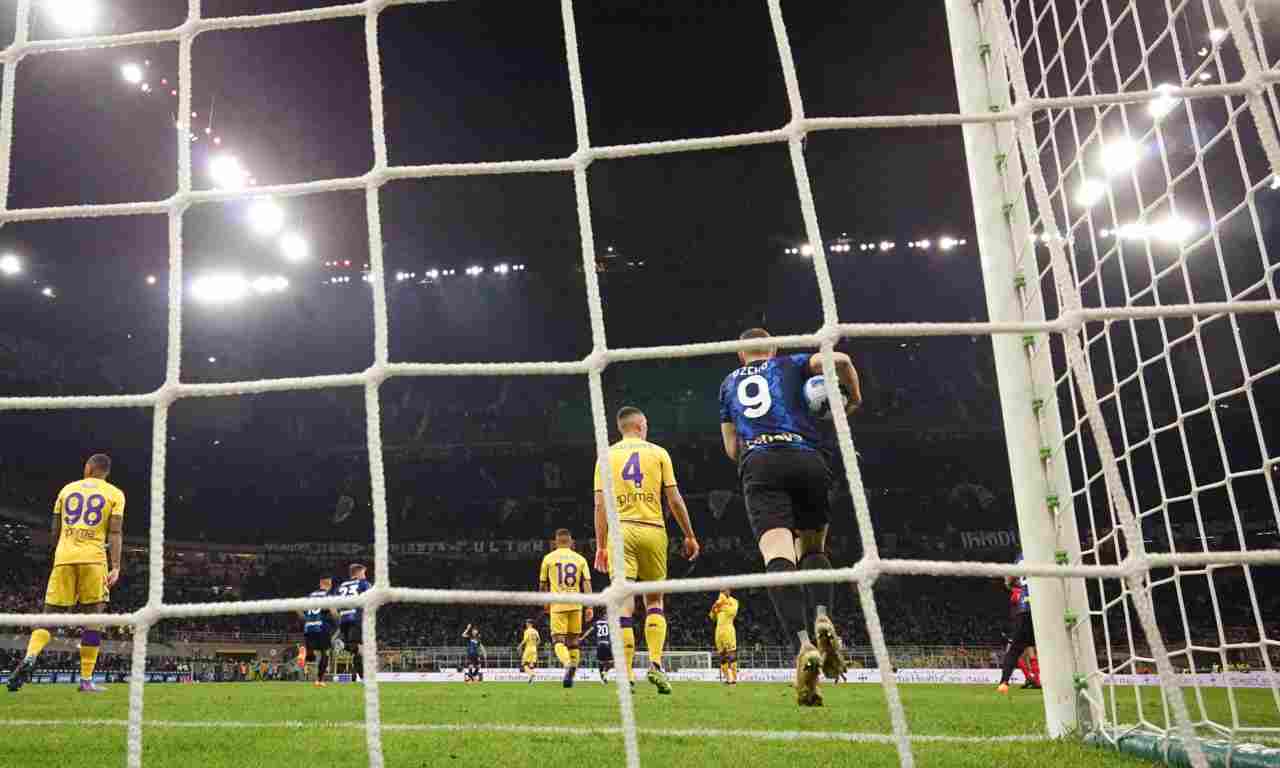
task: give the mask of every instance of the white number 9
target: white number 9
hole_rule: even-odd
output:
[[[743,414],[749,418],[757,418],[770,411],[772,400],[767,380],[762,375],[756,374],[747,377],[740,381],[737,390],[738,400],[744,408]],[[749,390],[754,387],[755,393],[750,395]]]

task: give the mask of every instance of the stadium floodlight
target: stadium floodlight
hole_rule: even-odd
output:
[[[1140,156],[1140,148],[1138,144],[1127,137],[1123,137],[1104,143],[1099,151],[1099,162],[1104,172],[1108,175],[1114,175],[1132,169],[1137,163]]]
[[[45,286],[41,291],[41,295],[50,298],[55,298],[56,296],[55,292],[52,286]]]
[[[918,247],[922,249],[929,250],[932,246],[932,242],[928,239],[923,239],[918,242]]]
[[[1099,202],[1105,197],[1107,189],[1106,184],[1096,179],[1085,178],[1081,183],[1077,189],[1074,198],[1077,205],[1086,208],[1090,208]]]
[[[145,281],[147,285],[154,285],[157,283],[157,279],[155,275],[146,275]]]
[[[249,221],[252,231],[259,236],[269,237],[278,234],[284,225],[285,212],[275,201],[269,198],[264,198],[254,201],[249,210]]]
[[[231,155],[218,155],[210,160],[209,171],[216,188],[234,190],[244,188],[246,180],[247,173],[237,158]]]
[[[208,362],[212,364],[217,362],[217,358],[213,356],[209,356],[207,359]]]
[[[126,82],[132,85],[137,85],[141,83],[143,79],[143,72],[141,67],[135,63],[130,62],[121,66],[121,75]]]
[[[802,245],[799,249],[800,255],[807,257],[811,257],[813,255],[814,249],[812,245],[807,243]]]
[[[1163,83],[1157,86],[1155,90],[1162,93],[1162,95],[1152,100],[1148,106],[1148,112],[1152,118],[1158,120],[1162,119],[1172,112],[1180,100],[1178,97],[1169,95],[1169,91],[1173,90],[1174,86],[1168,83]]]
[[[249,293],[251,287],[248,281],[241,275],[237,273],[215,273],[196,278],[191,285],[191,294],[197,300],[203,303],[215,305],[233,303],[242,299]]]
[[[887,240],[879,243],[879,250],[886,252],[895,248],[896,247],[896,243]]]
[[[288,286],[288,280],[282,276],[262,276],[255,279],[252,283],[252,287],[255,292],[261,295],[280,293],[286,290]]]
[[[1168,244],[1180,245],[1194,235],[1197,230],[1196,224],[1177,216],[1170,216],[1150,228],[1152,237]]]
[[[295,232],[289,232],[282,235],[279,241],[279,247],[286,260],[295,263],[303,261],[308,258],[310,251],[309,243],[299,234]]]
[[[468,267],[465,271],[466,274],[473,277],[478,276],[483,273],[484,269],[482,266],[475,265]]]
[[[959,243],[959,241],[948,236],[945,236],[939,240],[939,247],[943,250],[950,250],[956,247]]]
[[[44,4],[45,11],[54,25],[67,32],[73,33],[83,33],[92,29],[96,22],[99,12],[98,0],[47,0]]]
[[[504,275],[510,273],[510,266],[505,263],[500,263],[493,268],[493,270],[496,274],[500,274]]]
[[[439,277],[440,273],[438,269],[432,269],[425,271],[424,276],[428,279],[436,279]]]
[[[0,274],[7,276],[14,276],[20,274],[22,270],[22,266],[21,262],[17,256],[13,254],[0,255]]]
[[[1224,41],[1228,36],[1228,30],[1221,28],[1213,28],[1209,34],[1209,38],[1212,43],[1216,45]]]

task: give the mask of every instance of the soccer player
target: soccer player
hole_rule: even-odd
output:
[[[613,669],[613,652],[610,640],[610,628],[607,619],[602,612],[596,618],[592,625],[582,636],[579,640],[580,645],[584,642],[594,633],[597,645],[597,659],[599,675],[602,683],[607,683],[607,673]]]
[[[360,652],[362,640],[362,621],[363,611],[359,608],[343,608],[339,615],[339,624],[343,644],[352,656],[352,681],[357,682],[363,680],[363,658]],[[351,563],[348,570],[349,578],[338,587],[337,594],[343,596],[356,596],[369,590],[372,586],[366,577],[367,571],[365,564]]]
[[[1023,670],[1027,678],[1026,688],[1040,688],[1038,659],[1036,654],[1034,630],[1030,608],[1031,596],[1027,577],[1005,577],[1006,588],[1016,592],[1016,600],[1011,598],[1011,617],[1013,626],[1010,641],[1002,662],[1000,682],[997,691],[1006,695],[1009,690],[1008,684],[1015,666],[1019,666],[1025,653],[1028,658],[1027,669]],[[1020,555],[1015,563],[1022,563],[1024,558]]]
[[[622,438],[609,449],[609,469],[622,531],[626,577],[637,582],[666,580],[668,541],[662,507],[663,497],[684,534],[683,553],[688,560],[695,560],[700,550],[687,508],[678,488],[670,455],[663,447],[647,441],[648,423],[644,413],[638,408],[626,405],[617,413],[617,426]],[[662,593],[643,595],[646,608],[645,637],[651,663],[647,678],[661,694],[671,694],[671,687],[662,664],[667,628]],[[595,568],[616,578],[608,553],[608,525],[601,471],[597,464],[594,482],[594,513],[597,542]],[[635,635],[632,623],[633,601],[626,601],[619,617],[625,650],[628,681],[634,676]]]
[[[539,569],[539,589],[552,594],[583,593],[592,593],[589,566],[585,558],[572,549],[573,540],[569,530],[562,528],[555,532],[555,548],[544,556]],[[556,655],[565,670],[563,684],[565,688],[572,688],[580,660],[579,639],[582,632],[583,606],[570,603],[552,603],[545,606],[550,618],[551,635]],[[585,611],[587,621],[592,621],[593,608],[587,607]]]
[[[467,655],[466,670],[464,676],[464,683],[483,682],[483,673],[481,667],[481,657],[487,655],[480,639],[480,633],[478,627],[468,624],[462,635],[467,641],[466,651]]]
[[[332,637],[336,617],[333,609],[323,608],[314,608],[298,612],[304,623],[304,649],[299,661],[305,671],[305,661],[315,661],[317,668],[315,687],[326,687],[325,681],[330,661],[332,645]],[[311,592],[307,597],[327,597],[333,594],[331,576],[322,576],[319,580],[319,588]]]
[[[534,619],[526,619],[525,627],[520,645],[521,657],[521,671],[528,674],[528,682],[533,684],[536,674],[536,667],[540,635],[535,627]]]
[[[832,476],[820,448],[821,435],[802,393],[807,378],[821,373],[821,354],[778,355],[767,330],[756,328],[745,331],[739,338],[759,340],[759,344],[738,352],[742,365],[727,376],[719,389],[721,433],[725,453],[738,464],[748,516],[768,573],[833,568],[825,547],[829,525],[828,492]],[[823,700],[818,690],[818,669],[835,681],[844,671],[839,638],[829,614],[835,586],[827,584],[769,587],[769,597],[788,637],[793,638],[797,652],[796,699],[801,706],[820,706]],[[836,375],[845,394],[846,413],[852,413],[862,401],[858,375],[848,355],[835,352]],[[813,626],[817,649],[809,637],[809,626]]]
[[[734,623],[739,607],[738,600],[732,597],[730,589],[722,589],[708,616],[716,622],[715,633],[715,646],[720,658],[721,677],[727,685],[737,685],[736,634]]]
[[[56,548],[45,600],[45,611],[49,613],[71,612],[78,607],[81,613],[102,614],[109,598],[108,590],[119,581],[123,538],[122,529],[126,497],[121,490],[107,481],[111,468],[111,458],[104,454],[94,454],[86,461],[83,479],[65,485],[58,494],[53,510],[52,535]],[[93,677],[101,641],[100,629],[87,627],[82,630],[80,646],[81,669],[79,691],[90,693],[103,692],[102,688],[94,684]],[[30,677],[39,655],[51,638],[49,630],[38,628],[32,632],[24,659],[14,668],[7,685],[9,691],[17,692]]]

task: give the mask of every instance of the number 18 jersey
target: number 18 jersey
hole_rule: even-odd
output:
[[[734,423],[741,445],[739,460],[743,460],[751,451],[779,447],[788,447],[818,450],[821,443],[821,434],[803,396],[804,383],[809,376],[810,354],[794,354],[775,357],[739,368],[728,375],[720,387],[720,423]]]
[[[540,568],[540,583],[547,584],[550,592],[554,594],[577,593],[583,591],[583,587],[590,577],[588,563],[582,555],[567,547],[558,547],[544,556]],[[569,603],[551,605],[550,612],[557,613],[581,610],[581,605]]]
[[[665,528],[661,498],[663,488],[677,486],[671,456],[664,448],[636,437],[625,437],[609,448],[609,468],[620,520]],[[597,464],[593,489],[599,493],[604,490],[600,469]]]
[[[111,517],[124,515],[125,495],[119,488],[101,479],[86,478],[67,484],[60,492],[54,506],[54,512],[61,520],[61,532],[55,554],[54,565],[89,564],[106,563],[106,541]]]

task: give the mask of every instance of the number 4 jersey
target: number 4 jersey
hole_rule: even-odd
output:
[[[620,519],[627,522],[647,524],[665,529],[661,498],[662,488],[677,486],[671,458],[665,448],[636,437],[625,437],[609,448],[609,463],[613,489]],[[605,491],[598,465],[595,472],[594,489],[597,493]]]
[[[123,517],[125,506],[125,495],[120,489],[102,479],[87,478],[64,485],[55,503],[54,512],[61,520],[61,534],[56,548],[54,565],[106,563],[106,541],[111,517]]]
[[[818,450],[822,441],[820,432],[803,397],[804,384],[809,376],[810,354],[794,354],[775,357],[739,368],[728,375],[720,387],[720,423],[734,423],[741,445],[739,461],[744,460],[749,453],[756,450],[782,446]]]

